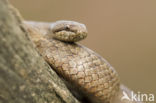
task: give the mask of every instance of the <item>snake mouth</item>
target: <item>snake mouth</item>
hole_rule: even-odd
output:
[[[53,36],[54,38],[65,42],[76,42],[81,40],[87,37],[87,33],[83,32],[78,32],[80,31],[77,32],[73,31],[75,32],[68,30],[70,31],[65,30],[62,30],[55,32]]]

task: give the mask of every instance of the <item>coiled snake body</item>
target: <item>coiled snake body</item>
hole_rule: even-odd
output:
[[[119,101],[118,100],[121,96],[121,95],[120,91],[124,91],[122,90],[129,91],[122,86],[120,86],[120,81],[117,73],[111,65],[103,58],[91,50],[79,44],[75,43],[75,42],[85,38],[87,35],[87,31],[85,25],[76,22],[70,21],[60,21],[53,23],[31,22],[29,22],[25,21],[24,24],[26,28],[30,35],[30,37],[35,44],[39,51],[47,62],[54,68],[56,72],[64,78],[68,82],[70,86],[75,88],[86,98],[88,102],[93,103],[112,103],[115,98],[118,98],[115,100]],[[125,103],[132,103],[130,102],[122,102]]]

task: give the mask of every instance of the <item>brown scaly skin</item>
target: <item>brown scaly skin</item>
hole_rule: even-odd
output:
[[[66,82],[67,86],[78,93],[83,102],[92,103],[140,103],[138,102],[121,101],[122,91],[124,91],[128,94],[131,93],[129,89],[122,85],[120,85],[120,81],[117,73],[111,65],[103,58],[102,57],[91,50],[79,44],[73,42],[75,42],[84,39],[87,35],[87,30],[85,26],[85,25],[72,21],[60,21],[53,23],[31,22],[29,22],[25,21],[24,24],[26,28],[30,35],[30,37],[35,44],[41,54],[44,58],[55,70],[61,77],[63,77]],[[83,98],[84,96],[85,100]]]

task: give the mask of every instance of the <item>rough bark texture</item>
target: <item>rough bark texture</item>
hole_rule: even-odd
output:
[[[32,43],[27,35],[27,33],[23,27],[22,29],[21,22],[21,18],[14,14],[13,10],[10,8],[10,4],[5,0],[0,0],[0,54],[0,103],[79,103],[71,94],[66,87],[62,81],[57,75],[49,66],[38,53],[35,49],[33,43]]]

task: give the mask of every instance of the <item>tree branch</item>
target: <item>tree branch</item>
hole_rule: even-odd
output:
[[[0,103],[79,103],[71,94],[66,87],[62,81],[57,75],[43,59],[38,53],[33,44],[30,40],[25,30],[21,25],[22,19],[18,16],[17,16],[15,12],[16,12],[6,0],[0,0],[0,54]]]

